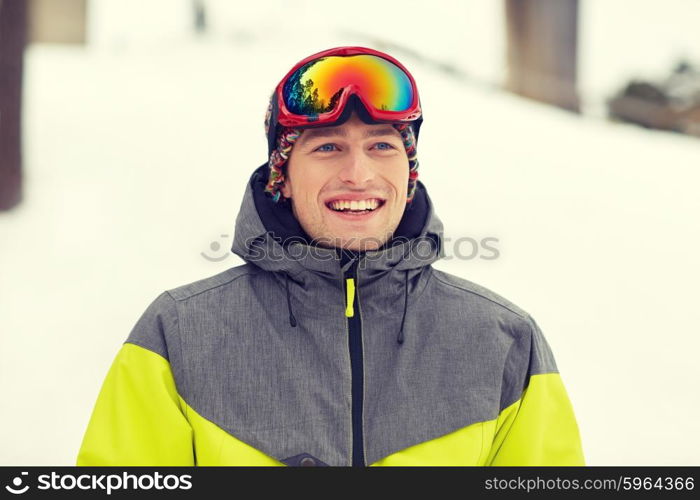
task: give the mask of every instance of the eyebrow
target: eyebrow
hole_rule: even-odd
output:
[[[339,127],[325,127],[315,129],[311,128],[304,131],[301,135],[298,142],[303,143],[313,139],[324,137],[345,137],[348,135],[346,129]],[[390,126],[377,128],[369,128],[364,131],[363,138],[386,136],[395,135],[396,129]]]

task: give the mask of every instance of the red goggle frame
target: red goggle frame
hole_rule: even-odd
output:
[[[372,119],[379,122],[410,122],[420,119],[422,115],[417,87],[413,76],[399,61],[384,53],[364,47],[339,47],[320,52],[306,58],[293,67],[276,87],[273,99],[273,129],[275,123],[288,127],[303,127],[328,125],[337,121],[341,116],[350,97],[354,95],[358,98]]]

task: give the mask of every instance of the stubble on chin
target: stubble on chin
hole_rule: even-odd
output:
[[[291,198],[289,200],[294,216],[310,238],[312,245],[330,249],[339,248],[349,249],[357,251],[368,251],[377,250],[383,247],[387,242],[391,240],[400,222],[401,218],[386,226],[376,234],[371,236],[342,236],[332,231],[328,224],[328,221],[322,213],[317,214],[318,219],[312,227],[307,227],[307,225],[299,215]]]

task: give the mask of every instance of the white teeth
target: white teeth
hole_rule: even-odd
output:
[[[338,200],[334,201],[330,204],[333,209],[341,211],[348,210],[358,211],[365,210],[372,210],[376,209],[379,205],[380,201],[377,199],[369,199],[365,200]]]

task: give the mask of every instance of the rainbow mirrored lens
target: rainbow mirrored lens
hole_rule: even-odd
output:
[[[301,115],[316,115],[334,110],[344,89],[353,84],[367,103],[376,109],[388,111],[404,111],[410,108],[413,101],[413,89],[409,78],[404,71],[386,59],[372,55],[363,54],[352,56],[331,56],[313,61],[301,67],[290,76],[283,86],[283,97],[287,108],[290,112]]]

